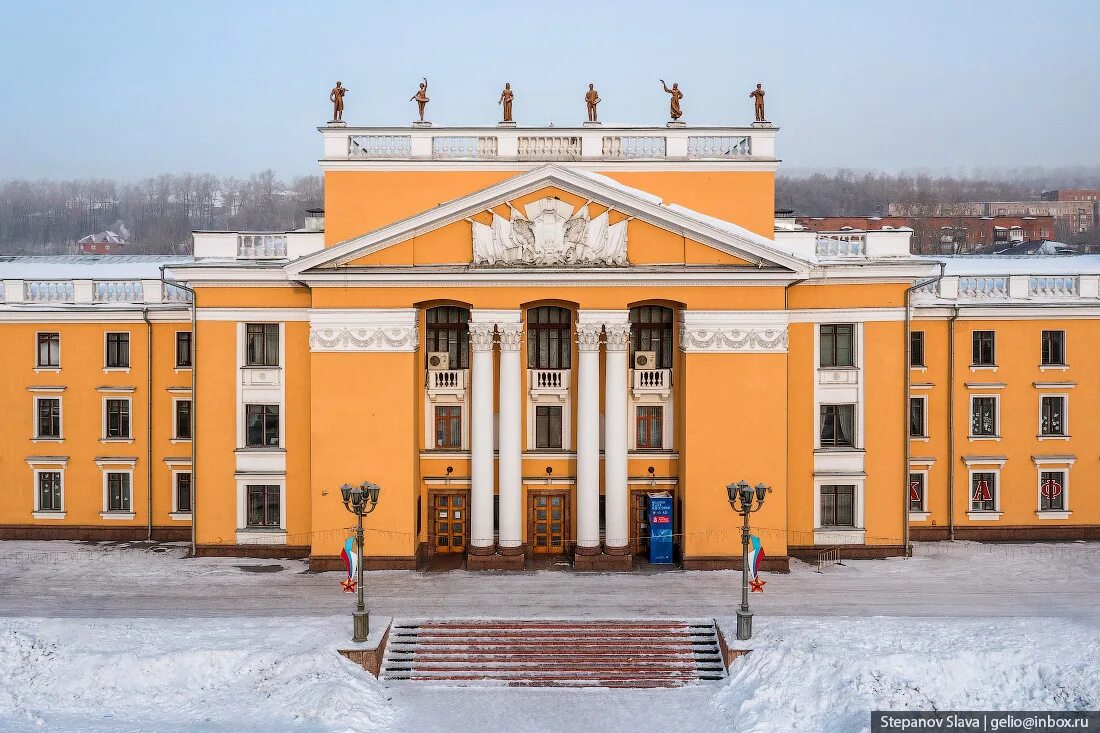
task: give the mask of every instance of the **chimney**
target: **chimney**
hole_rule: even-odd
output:
[[[316,208],[311,209],[307,209],[305,218],[304,227],[307,231],[311,231],[315,232],[324,231],[324,209]]]

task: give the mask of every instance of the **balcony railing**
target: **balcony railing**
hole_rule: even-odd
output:
[[[287,257],[287,238],[285,234],[239,234],[237,238],[237,259],[283,259]]]
[[[635,393],[666,393],[671,389],[672,375],[671,369],[633,369],[633,389]]]
[[[751,136],[693,136],[688,138],[688,149],[687,153],[689,158],[731,158],[751,156]]]
[[[530,394],[535,397],[548,396],[561,400],[566,398],[570,385],[570,370],[528,369],[528,386]]]
[[[193,298],[191,292],[171,283],[164,283],[162,297],[164,303],[178,303],[183,304],[192,302]]]
[[[430,397],[443,394],[453,395],[461,398],[465,395],[467,370],[463,369],[453,369],[449,370],[428,370],[427,375],[426,385]]]
[[[497,157],[497,138],[493,136],[440,136],[432,138],[432,158],[443,158],[458,159],[467,158],[472,159],[493,158]]]
[[[24,281],[24,301],[32,303],[74,303],[74,285],[72,281]]]
[[[348,137],[348,156],[354,158],[372,158],[376,159],[397,158],[407,158],[411,156],[411,135],[353,135]]]
[[[1029,279],[1029,297],[1076,297],[1079,291],[1078,278],[1074,276],[1036,276]]]
[[[604,136],[602,150],[604,157],[629,159],[634,158],[664,158],[667,154],[667,142],[665,136]]]
[[[963,298],[1009,298],[1008,278],[1003,276],[974,276],[972,277],[959,277],[958,282],[958,297]]]
[[[144,289],[140,280],[130,280],[128,281],[97,281],[94,285],[93,301],[97,303],[139,303],[144,301]]]
[[[546,160],[573,160],[580,159],[582,154],[582,138],[578,136],[521,136],[518,140],[517,155],[521,158],[530,158]]]
[[[844,233],[831,233],[819,233],[816,240],[816,255],[824,257],[861,257],[866,255],[866,234],[862,232]]]

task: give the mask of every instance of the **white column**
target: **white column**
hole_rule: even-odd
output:
[[[578,520],[577,541],[578,551],[592,553],[599,548],[599,359],[601,323],[580,323],[576,324],[579,349],[577,419],[577,514]]]
[[[522,325],[518,322],[499,324],[500,360],[499,475],[499,529],[498,543],[504,552],[509,548],[519,548],[522,544],[522,405],[520,348]]]
[[[471,528],[470,547],[475,548],[493,548],[494,450],[493,410],[494,401],[493,324],[470,322],[469,327],[471,346],[471,406],[470,429],[471,459],[471,503],[470,512]]]
[[[605,389],[604,393],[605,413],[604,420],[605,514],[605,545],[608,551],[613,553],[615,549],[626,549],[629,543],[628,526],[628,449],[629,421],[627,395],[627,347],[630,336],[630,327],[624,312],[624,322],[606,324]]]

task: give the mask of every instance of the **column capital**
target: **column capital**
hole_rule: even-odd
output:
[[[609,323],[605,325],[607,335],[606,342],[607,351],[626,351],[629,343],[631,329],[629,323]]]
[[[578,323],[576,327],[578,347],[581,352],[598,352],[600,348],[600,338],[603,326],[599,323]]]
[[[497,326],[501,351],[519,351],[523,329],[522,323],[502,323]]]
[[[470,322],[468,325],[471,345],[471,349],[476,352],[481,351],[492,351],[494,336],[494,324],[490,323],[480,323]]]

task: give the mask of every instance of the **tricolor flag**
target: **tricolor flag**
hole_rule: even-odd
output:
[[[758,575],[761,568],[765,555],[759,537],[755,536],[750,536],[750,541],[748,557],[748,565],[750,576],[750,586],[753,592],[762,592],[766,582],[759,579]]]
[[[347,570],[347,578],[341,584],[345,592],[354,592],[356,589],[356,569],[357,557],[354,551],[354,539],[350,537],[346,539],[341,555]]]

